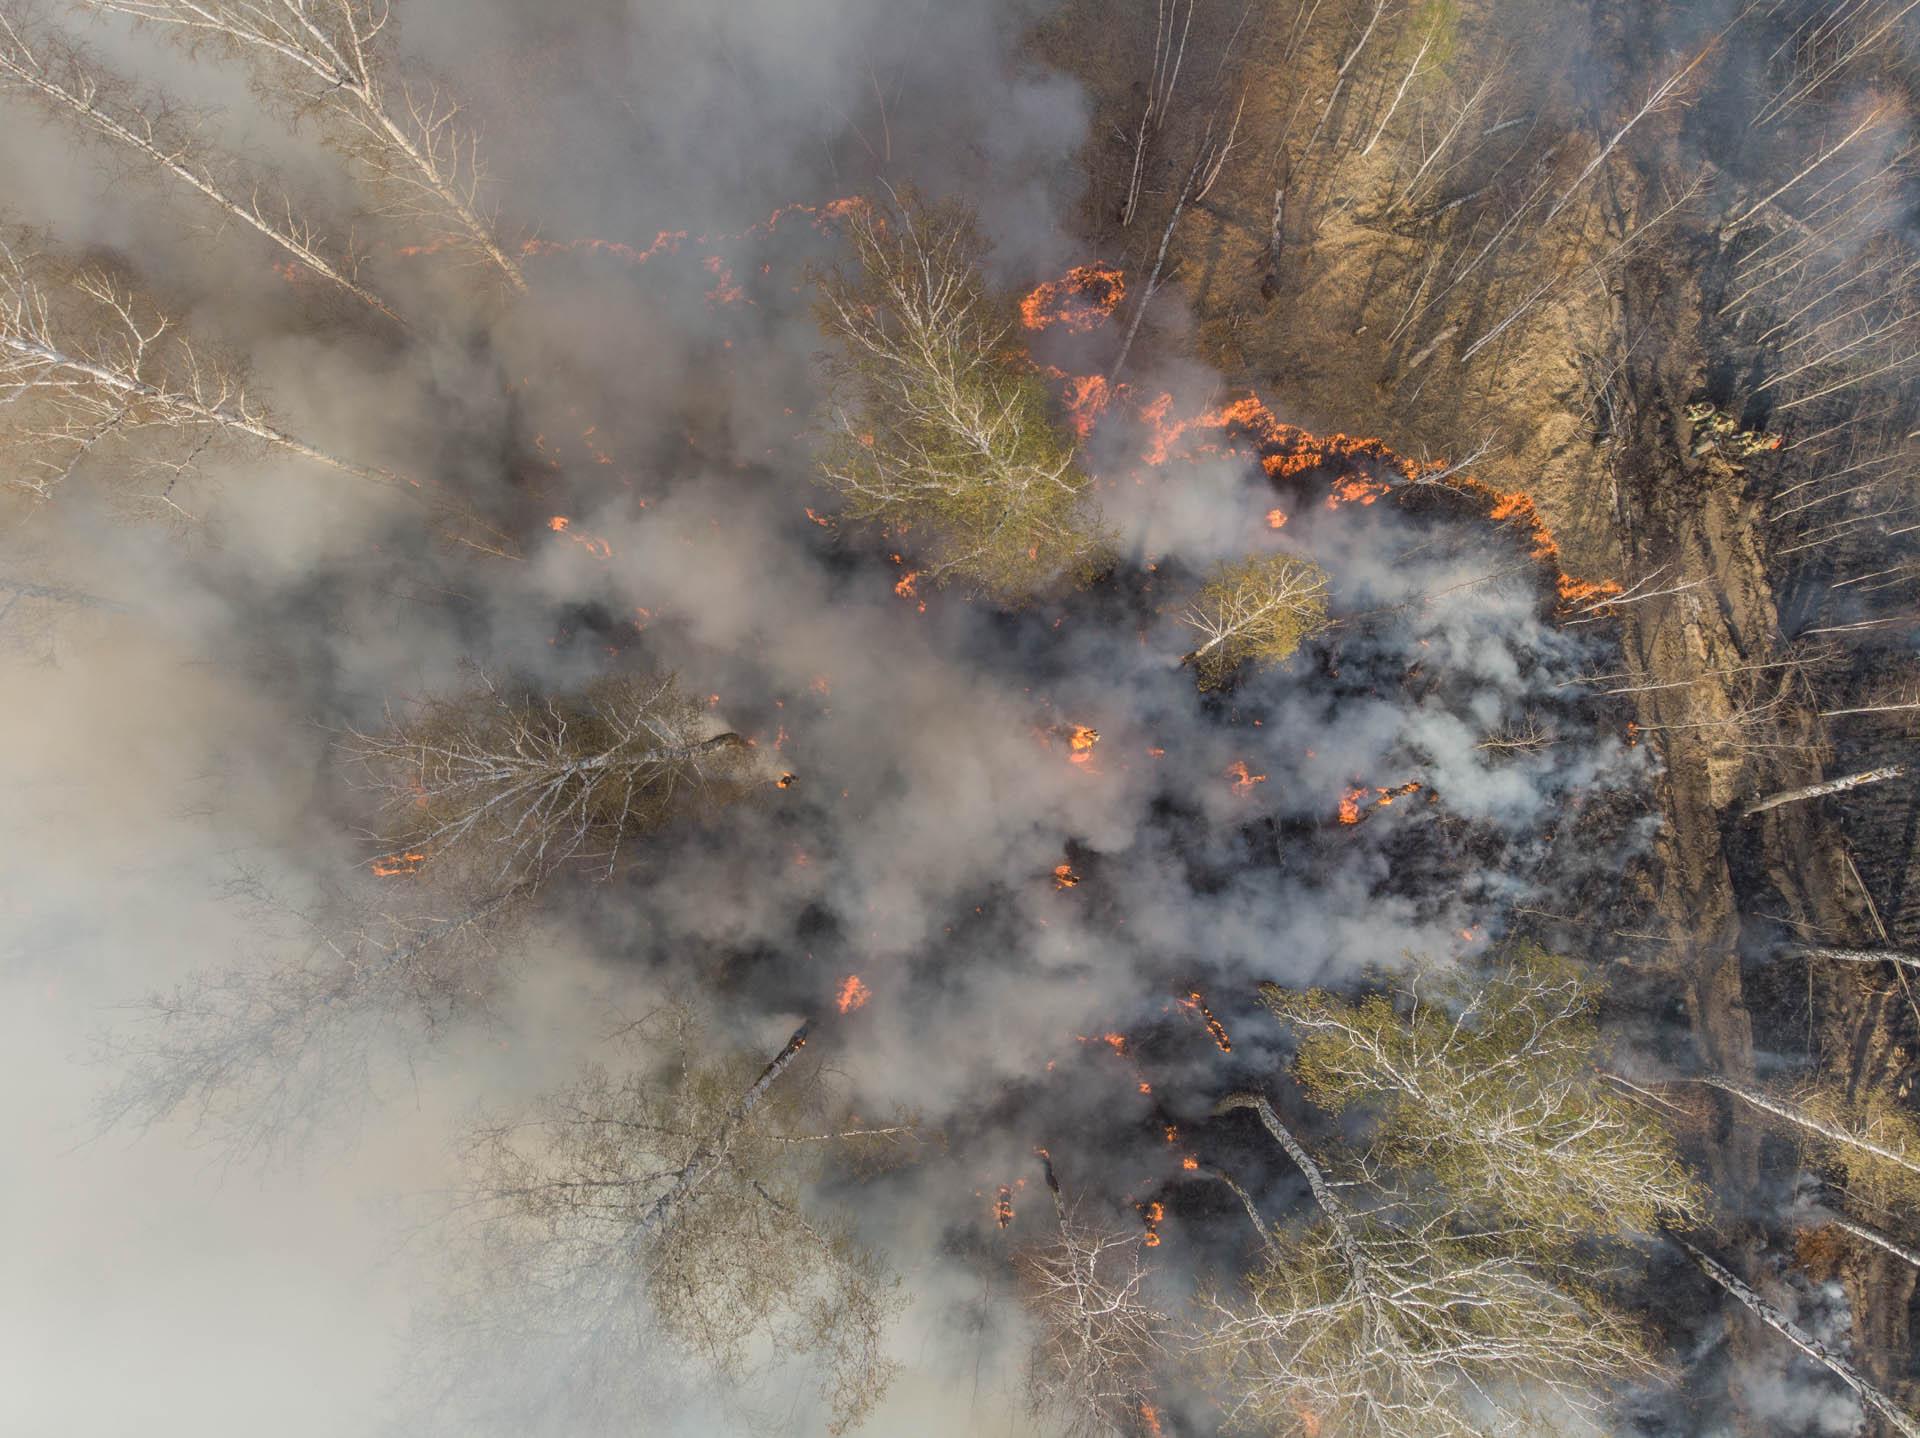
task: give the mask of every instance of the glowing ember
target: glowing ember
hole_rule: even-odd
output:
[[[850,975],[841,984],[837,998],[837,1006],[840,1013],[845,1014],[863,1007],[871,996],[871,989],[856,975]]]
[[[411,876],[417,873],[426,858],[425,852],[409,851],[380,857],[371,861],[370,868],[373,875],[379,877]]]
[[[1266,774],[1252,774],[1244,760],[1235,760],[1228,767],[1224,774],[1232,780],[1232,790],[1237,795],[1244,796],[1251,793],[1255,785],[1268,781]]]
[[[1182,1158],[1182,1169],[1188,1171],[1196,1171],[1199,1167],[1199,1162],[1196,1156],[1189,1155]]]
[[[709,255],[702,262],[703,266],[714,279],[714,284],[707,292],[705,297],[708,303],[715,306],[736,304],[746,300],[745,290],[734,283],[732,271],[717,255]]]
[[[1224,1027],[1206,1004],[1202,995],[1197,991],[1190,991],[1186,999],[1182,1001],[1183,1006],[1199,1014],[1217,1047],[1224,1053],[1232,1053],[1231,1041]]]
[[[1287,514],[1279,508],[1273,508],[1266,512],[1266,521],[1269,528],[1273,530],[1279,530],[1285,526],[1288,520]]]
[[[833,522],[830,518],[824,517],[819,514],[810,507],[806,507],[804,511],[808,519],[814,524],[824,528],[833,528]]]
[[[1072,268],[1061,279],[1041,284],[1020,301],[1022,322],[1030,330],[1044,330],[1056,324],[1075,332],[1090,331],[1110,316],[1125,296],[1124,274],[1118,267],[1097,262]]]
[[[1054,883],[1057,890],[1069,889],[1078,885],[1081,881],[1076,871],[1067,863],[1062,863],[1054,867],[1053,872]]]
[[[785,789],[793,788],[798,782],[798,775],[791,772],[785,772],[780,775],[776,781],[777,788]]]
[[[1345,825],[1357,824],[1365,814],[1375,808],[1391,806],[1397,798],[1416,792],[1424,786],[1418,781],[1409,781],[1393,788],[1362,786],[1347,791],[1341,798],[1338,808],[1338,821]]]
[[[549,530],[579,544],[595,557],[601,559],[611,559],[611,544],[606,540],[572,531],[570,517],[563,515],[554,515],[547,521]]]
[[[1158,1227],[1164,1217],[1164,1205],[1157,1200],[1143,1206],[1141,1210],[1146,1230],[1144,1241],[1145,1247],[1158,1247],[1161,1240]]]

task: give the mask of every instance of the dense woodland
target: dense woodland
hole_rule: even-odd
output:
[[[1919,1434],[1920,1163],[1915,621],[1920,355],[1920,30],[1894,0],[1609,6],[1515,0],[1201,0],[980,7],[998,71],[1078,106],[1043,178],[1015,187],[1003,138],[951,118],[915,25],[832,8],[844,94],[779,210],[718,138],[705,213],[655,225],[644,192],[563,208],[568,132],[628,124],[569,95],[569,67],[635,22],[615,5],[518,20],[521,64],[463,51],[445,21],[394,0],[0,0],[0,90],[26,195],[89,176],[68,217],[0,210],[0,633],[17,693],[129,632],[222,635],[192,660],[304,724],[252,759],[298,821],[218,879],[261,937],[163,985],[128,967],[92,1074],[101,1132],[209,1145],[224,1173],[331,1161],[395,1103],[393,1074],[444,1066],[547,982],[583,1008],[557,1083],[480,1097],[446,1141],[454,1176],[416,1238],[438,1279],[393,1349],[398,1431],[605,1433],[693,1431],[907,1432],[992,1368],[1036,1435]],[[112,590],[87,543],[164,551],[165,586]],[[615,999],[577,1000],[559,952],[587,953]],[[245,551],[276,530],[294,557],[269,581]],[[632,145],[679,165],[639,100]]]

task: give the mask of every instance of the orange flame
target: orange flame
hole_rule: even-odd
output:
[[[1182,1166],[1183,1170],[1194,1171],[1199,1168],[1199,1162],[1196,1156],[1189,1155],[1182,1158]]]
[[[1087,332],[1104,322],[1120,304],[1125,294],[1123,271],[1100,261],[1072,268],[1061,279],[1042,283],[1020,301],[1022,323],[1030,330],[1043,330],[1057,324],[1070,331]]]
[[[1224,1027],[1205,1002],[1203,996],[1197,991],[1190,991],[1187,998],[1181,1001],[1184,1007],[1198,1012],[1217,1047],[1224,1053],[1232,1053],[1231,1041]]]
[[[1000,1229],[1005,1230],[1014,1219],[1015,1213],[1012,1197],[1012,1189],[1007,1185],[1003,1184],[998,1187],[993,1209],[995,1220]]]
[[[426,858],[425,852],[407,851],[380,857],[371,861],[370,868],[373,875],[379,877],[411,876],[417,873]]]
[[[1164,1217],[1164,1205],[1157,1201],[1151,1201],[1141,1209],[1146,1229],[1143,1242],[1146,1247],[1158,1247],[1162,1239],[1157,1229]]]
[[[1147,1438],[1164,1438],[1157,1407],[1143,1400],[1139,1404],[1138,1410]]]
[[[572,531],[569,516],[555,515],[548,520],[548,529],[579,544],[595,557],[603,560],[611,558],[612,553],[610,541]]]
[[[1414,461],[1399,455],[1378,438],[1315,434],[1278,420],[1255,394],[1187,419],[1168,419],[1173,396],[1165,392],[1139,408],[1139,416],[1153,431],[1142,458],[1149,465],[1162,465],[1188,430],[1239,430],[1251,436],[1260,448],[1263,471],[1276,480],[1304,475],[1316,469],[1366,470],[1360,474],[1349,473],[1336,480],[1326,500],[1329,509],[1352,503],[1367,506],[1393,491],[1395,481],[1411,484],[1448,468],[1444,460]],[[1531,545],[1530,556],[1539,563],[1554,563],[1557,594],[1564,605],[1621,593],[1618,582],[1580,580],[1558,568],[1560,547],[1532,498],[1523,492],[1503,492],[1470,475],[1452,474],[1444,480],[1448,488],[1486,505],[1486,517],[1497,524],[1511,521],[1521,526]]]
[[[1243,796],[1250,794],[1256,785],[1267,781],[1268,776],[1264,774],[1252,774],[1244,760],[1235,760],[1228,767],[1224,774],[1232,780],[1232,790],[1236,795]]]
[[[1396,799],[1420,790],[1424,786],[1418,781],[1409,781],[1391,788],[1363,785],[1347,791],[1340,800],[1338,810],[1338,822],[1345,825],[1357,824],[1365,813],[1373,809],[1391,806]],[[1375,797],[1369,799],[1369,792]]]
[[[791,772],[784,772],[777,778],[776,785],[783,790],[793,788],[798,782],[798,775]]]
[[[1093,756],[1092,751],[1100,739],[1099,731],[1088,726],[1073,724],[1068,736],[1069,744],[1069,759],[1071,763],[1084,766],[1090,764]]]
[[[840,1013],[845,1014],[863,1007],[871,996],[871,989],[856,975],[850,975],[841,984],[837,998],[837,1006]]]
[[[1279,508],[1273,508],[1266,512],[1266,521],[1269,528],[1273,530],[1279,530],[1285,526],[1288,520],[1287,514]]]
[[[1055,866],[1052,872],[1056,890],[1064,890],[1077,886],[1081,881],[1077,873],[1070,864],[1064,862]]]

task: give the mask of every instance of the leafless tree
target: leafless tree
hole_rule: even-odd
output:
[[[1848,1360],[1799,1326],[1779,1308],[1685,1238],[1676,1234],[1672,1238],[1702,1272],[1762,1321],[1841,1381],[1869,1410],[1907,1438],[1920,1438],[1920,1421],[1904,1411],[1876,1386],[1868,1382]]]
[[[1802,787],[1779,792],[1754,799],[1742,808],[1741,817],[1748,818],[1786,805],[1903,777],[1907,771],[1904,765],[1895,764],[1856,773]]]
[[[89,53],[58,35],[30,33],[24,21],[0,10],[0,87],[23,91],[54,112],[70,118],[102,138],[137,155],[190,188],[227,217],[258,233],[304,268],[397,323],[405,324],[388,303],[358,278],[355,256],[333,253],[324,239],[296,208],[291,198],[239,173],[236,161],[214,154],[197,132],[194,117],[182,117],[169,102],[136,96],[133,86]]]
[[[321,450],[281,428],[247,390],[236,367],[199,349],[176,329],[173,320],[104,269],[88,268],[66,274],[57,289],[46,281],[59,268],[49,259],[0,240],[0,410],[10,410],[20,462],[9,483],[32,497],[45,498],[99,447],[138,431],[157,431],[178,440],[177,451],[150,454],[145,462],[178,477],[214,439],[253,441],[360,478],[388,484],[401,483],[395,474]],[[172,505],[169,484],[154,502]]]
[[[480,689],[454,699],[425,701],[394,715],[382,732],[347,731],[340,746],[383,812],[372,838],[388,849],[420,852],[428,864],[472,865],[492,883],[539,880],[574,861],[612,871],[628,839],[683,813],[742,797],[753,785],[753,755],[739,734],[715,732],[704,708],[683,695],[672,678],[608,677],[574,695],[545,698],[484,678]]]
[[[808,1200],[808,1189],[828,1164],[893,1162],[918,1140],[911,1118],[876,1126],[848,1116],[817,1063],[804,1061],[805,1024],[764,1064],[728,1047],[682,1009],[668,1009],[623,1032],[627,1067],[594,1068],[523,1116],[484,1125],[473,1137],[455,1244],[470,1266],[471,1287],[452,1296],[450,1318],[457,1365],[449,1402],[486,1411],[509,1389],[517,1432],[600,1414],[633,1418],[655,1378],[647,1360],[660,1346],[722,1373],[743,1374],[757,1338],[773,1338],[776,1357],[805,1352],[819,1360],[834,1433],[859,1422],[886,1388],[894,1367],[881,1344],[898,1301],[881,1259]],[[516,1358],[536,1353],[543,1371],[530,1375]]]
[[[1038,1332],[1032,1357],[1030,1390],[1036,1412],[1057,1416],[1064,1438],[1096,1438],[1133,1432],[1154,1388],[1156,1366],[1166,1358],[1170,1318],[1154,1301],[1141,1235],[1095,1227],[1066,1214],[1050,1240],[1022,1250],[1017,1258],[1022,1303]]]
[[[502,245],[482,196],[487,183],[476,134],[462,119],[460,107],[438,83],[416,81],[403,73],[392,52],[392,12],[386,0],[161,0],[79,0],[95,12],[127,16],[170,31],[191,47],[209,46],[248,63],[261,99],[295,118],[319,117],[326,139],[357,164],[373,186],[386,214],[422,226],[437,242],[488,266],[515,292],[528,288],[519,261]]]
[[[178,1116],[234,1157],[294,1153],[312,1135],[344,1120],[372,1094],[381,1051],[402,1054],[452,1020],[485,1011],[498,976],[495,947],[516,920],[525,889],[517,886],[465,898],[388,888],[336,897],[314,913],[293,913],[299,927],[284,945],[244,963],[215,970],[129,1006],[132,1022],[103,1039],[101,1058],[118,1072],[101,1100],[102,1125],[148,1126]],[[288,911],[249,881],[241,881],[240,896],[252,902],[264,927]]]

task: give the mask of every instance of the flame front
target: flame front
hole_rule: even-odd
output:
[[[1232,1053],[1232,1044],[1224,1027],[1205,1002],[1201,992],[1191,990],[1186,999],[1182,1000],[1182,1005],[1191,1011],[1197,1012],[1219,1050],[1224,1053]]]
[[[1262,774],[1252,774],[1244,760],[1236,760],[1231,763],[1225,772],[1232,782],[1231,786],[1235,795],[1244,796],[1250,794],[1256,784],[1267,782],[1268,775]]]
[[[840,1013],[845,1014],[863,1007],[871,996],[871,989],[856,975],[849,975],[842,983],[837,996],[837,1006]]]
[[[412,876],[417,873],[426,858],[425,852],[409,851],[382,856],[371,861],[370,868],[373,875],[379,877]]]
[[[994,1203],[994,1215],[997,1226],[1004,1231],[1014,1219],[1015,1211],[1012,1199],[1012,1189],[1003,1183],[998,1189]]]
[[[1362,785],[1345,792],[1338,804],[1338,822],[1344,825],[1357,824],[1365,814],[1373,809],[1391,806],[1396,799],[1413,793],[1424,787],[1420,781],[1408,781],[1400,785],[1389,788]]]
[[[1024,327],[1037,331],[1057,325],[1074,332],[1088,332],[1106,320],[1123,300],[1125,293],[1124,273],[1117,267],[1100,262],[1073,267],[1061,279],[1040,284],[1020,301],[1020,311]]]

